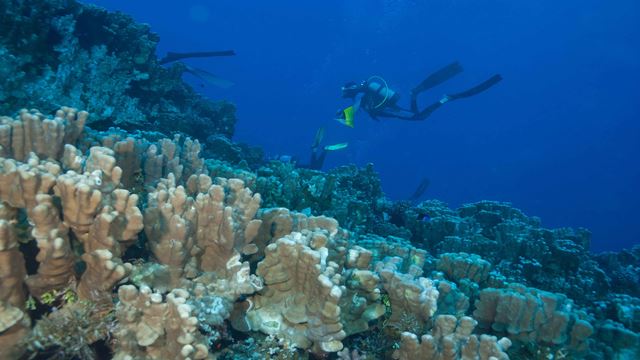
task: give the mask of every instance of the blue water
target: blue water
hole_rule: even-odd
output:
[[[201,85],[197,79],[185,77],[202,93],[214,99],[225,98],[237,104],[239,120],[235,140],[263,146],[269,154],[288,154],[306,158],[317,127],[327,126],[326,143],[349,141],[349,149],[330,155],[325,168],[348,163],[374,163],[381,176],[385,192],[393,199],[408,198],[424,176],[432,181],[425,197],[441,199],[453,206],[484,199],[509,201],[530,215],[540,216],[547,227],[580,226],[593,230],[593,251],[626,248],[639,242],[640,165],[640,1],[568,0],[564,1],[458,0],[418,1],[399,0],[299,1],[185,1],[177,2],[106,0],[92,2],[113,10],[121,10],[148,24],[162,37],[158,52],[236,49],[235,58],[193,59],[186,62],[237,83],[232,89],[223,90]],[[340,97],[339,87],[348,80],[361,81],[372,75],[382,75],[408,101],[408,92],[430,72],[457,59],[466,68],[464,73],[419,98],[424,106],[446,93],[462,90],[498,72],[505,80],[485,93],[446,105],[425,122],[375,121],[360,113],[353,130],[331,120],[337,109],[349,104]]]

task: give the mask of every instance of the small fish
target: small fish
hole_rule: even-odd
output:
[[[420,221],[425,222],[429,222],[431,221],[431,217],[427,214],[425,214],[421,216]]]

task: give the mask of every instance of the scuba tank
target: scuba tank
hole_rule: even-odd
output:
[[[388,86],[386,82],[382,77],[378,76],[372,76],[365,82],[368,94],[373,95],[373,100],[374,108],[380,108],[388,102],[397,100],[393,97],[397,97],[397,93]]]

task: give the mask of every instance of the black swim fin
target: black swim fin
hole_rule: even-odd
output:
[[[224,51],[216,51],[194,52],[184,53],[168,52],[166,56],[159,60],[159,64],[161,65],[180,60],[190,58],[212,57],[227,56],[235,56],[235,50],[226,50]]]
[[[414,192],[409,199],[410,202],[413,203],[417,202],[427,190],[430,184],[430,180],[427,177],[423,178],[418,186]]]
[[[416,95],[419,93],[429,89],[438,85],[450,79],[463,71],[462,66],[456,61],[438,70],[430,75],[417,86],[412,90],[412,95]]]
[[[228,80],[220,78],[211,73],[204,70],[192,67],[185,65],[185,71],[206,82],[217,87],[225,89],[229,88],[235,84]]]
[[[478,94],[488,89],[502,80],[501,75],[497,74],[487,80],[476,86],[465,91],[459,93],[453,94],[448,94],[447,96],[449,101],[464,98],[470,97]]]
[[[314,141],[311,147],[314,150],[312,151],[316,151],[319,147],[319,146],[323,139],[324,135],[324,131],[325,131],[324,127],[320,127],[317,131],[315,136]]]

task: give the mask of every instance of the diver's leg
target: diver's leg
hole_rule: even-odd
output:
[[[319,151],[321,152],[320,153],[319,157],[314,157],[313,162],[310,168],[314,170],[320,170],[323,168],[326,157],[328,151],[327,151],[323,149]]]
[[[417,120],[417,113],[400,107],[396,105],[397,106],[391,106],[384,109],[376,113],[377,118],[378,117],[393,118],[405,120]]]
[[[454,94],[446,95],[439,101],[429,106],[416,114],[416,120],[423,120],[430,116],[432,113],[446,103],[455,100],[470,97],[478,94],[488,89],[503,79],[500,75],[495,75],[490,78],[482,83],[462,92]]]
[[[497,74],[487,80],[465,91],[458,93],[452,94],[446,96],[451,100],[455,100],[470,97],[478,94],[488,89],[496,84],[502,80],[501,75]]]
[[[433,112],[439,108],[446,102],[445,98],[442,100],[434,103],[430,105],[421,111],[417,112],[415,115],[413,120],[424,120],[430,116]]]
[[[418,113],[417,106],[417,95],[422,92],[438,85],[448,80],[463,71],[462,66],[456,61],[438,70],[430,75],[411,91],[411,108],[414,112]]]

